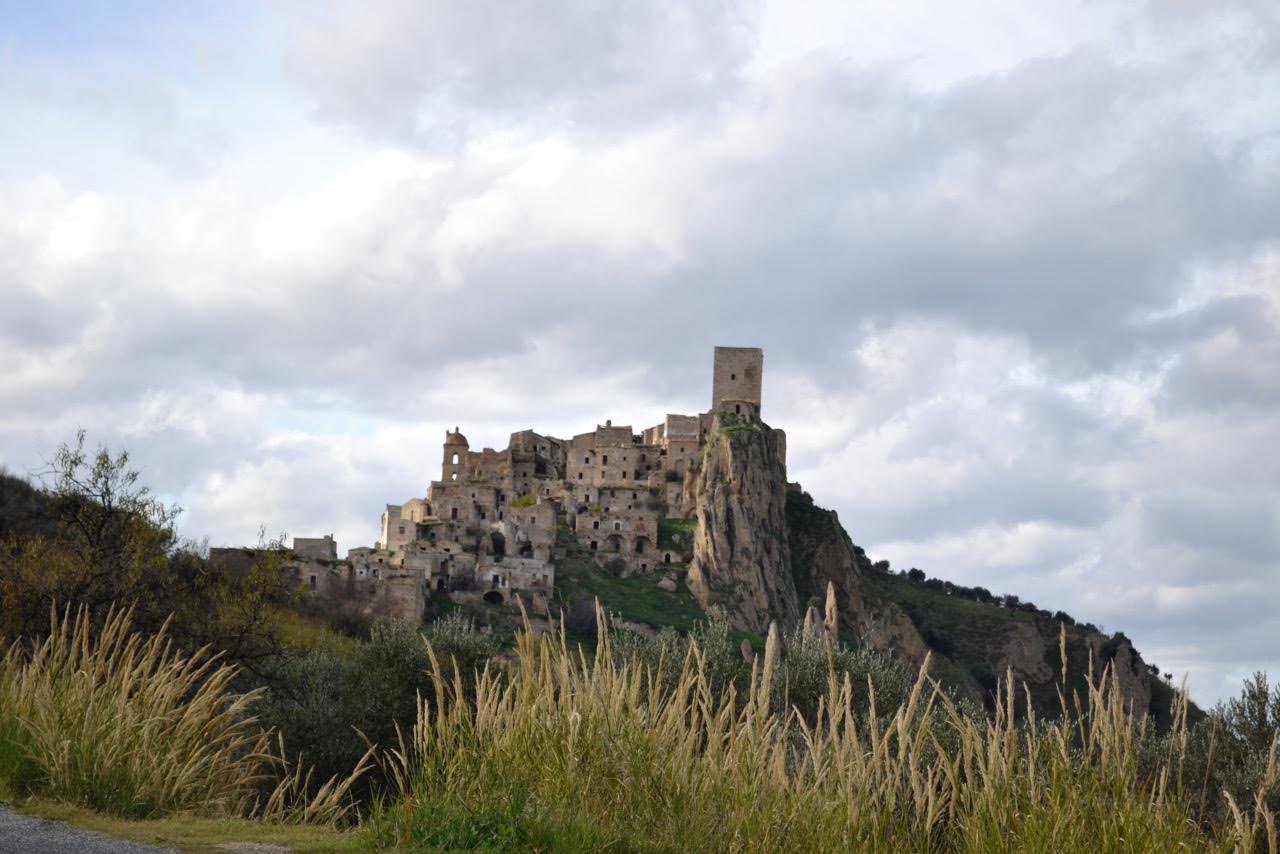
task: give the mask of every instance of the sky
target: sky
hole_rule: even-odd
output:
[[[217,545],[257,543],[259,532],[337,536],[340,550],[374,543],[382,507],[421,495],[440,468],[444,430],[459,425],[475,446],[503,447],[516,429],[569,437],[608,419],[640,428],[708,407],[714,345],[764,348],[764,419],[787,431],[790,473],[877,559],[1021,598],[1125,634],[1204,704],[1233,694],[1252,671],[1280,669],[1280,6],[1261,2],[700,2],[191,2],[0,2],[0,467],[32,476],[82,427],[92,443],[128,450],[151,488],[183,508],[182,534]]]

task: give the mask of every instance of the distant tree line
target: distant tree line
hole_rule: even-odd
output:
[[[1015,594],[995,594],[985,587],[979,586],[969,587],[938,578],[928,578],[925,572],[917,568],[896,571],[897,576],[930,591],[975,602],[1033,614],[1071,626],[1078,626],[1088,632],[1104,633],[1093,622],[1078,623],[1072,616],[1061,610],[1052,612],[1038,607],[1033,602],[1025,601]],[[885,574],[893,574],[888,560],[881,560],[872,564],[873,569]],[[1118,632],[1117,637],[1124,639]]]

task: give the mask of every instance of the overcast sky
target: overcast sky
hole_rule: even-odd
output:
[[[509,433],[526,427],[566,437],[608,419],[641,427],[708,407],[712,346],[765,348],[764,417],[789,433],[790,471],[875,559],[1028,599],[1128,634],[1148,660],[1189,680],[1195,700],[1213,703],[1257,668],[1280,676],[1280,19],[1275,2],[1150,2],[833,3],[367,2],[0,2],[0,466],[30,474],[76,431],[133,454],[149,484],[184,508],[183,534],[219,545],[255,542],[259,531],[336,535],[341,549],[374,542],[382,505],[420,495],[439,470],[444,429],[458,424],[476,446],[504,447]]]

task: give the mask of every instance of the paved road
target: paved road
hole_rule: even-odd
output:
[[[132,842],[118,840],[89,831],[72,828],[60,822],[20,815],[0,805],[0,854],[178,854],[172,849],[164,849]]]

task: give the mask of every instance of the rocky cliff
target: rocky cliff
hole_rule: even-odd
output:
[[[862,584],[864,569],[859,563],[869,564],[862,550],[853,544],[834,512],[817,507],[807,494],[794,490],[787,495],[786,508],[788,545],[791,555],[791,575],[803,605],[816,605],[821,597],[826,618],[831,618],[826,591],[833,593],[837,630],[844,641],[864,644],[882,653],[901,660],[914,670],[922,665],[929,651],[929,647],[902,608],[891,602],[868,603]]]
[[[697,522],[687,585],[706,611],[720,610],[737,629],[763,633],[773,619],[790,628],[800,619],[800,609],[791,571],[791,560],[786,533],[786,477],[783,436],[755,418],[719,412],[712,419],[700,465],[685,478],[685,504],[692,507]]]
[[[1028,687],[1033,707],[1041,714],[1055,714],[1062,669],[1059,650],[1060,621],[1033,607],[1007,608],[954,595],[936,581],[926,585],[888,571],[887,565],[874,565],[846,533],[834,512],[816,506],[808,494],[787,485],[782,435],[758,420],[721,412],[712,420],[702,460],[684,481],[683,505],[697,521],[688,578],[689,588],[705,611],[722,613],[736,629],[763,634],[772,619],[790,629],[806,614],[832,625],[845,642],[863,644],[916,668],[931,654],[933,675],[962,695],[989,705],[997,684],[1008,673]],[[1068,689],[1082,691],[1091,652],[1096,670],[1106,661],[1115,665],[1122,690],[1135,707],[1166,719],[1172,695],[1122,635],[1108,637],[1088,626],[1067,625]]]

